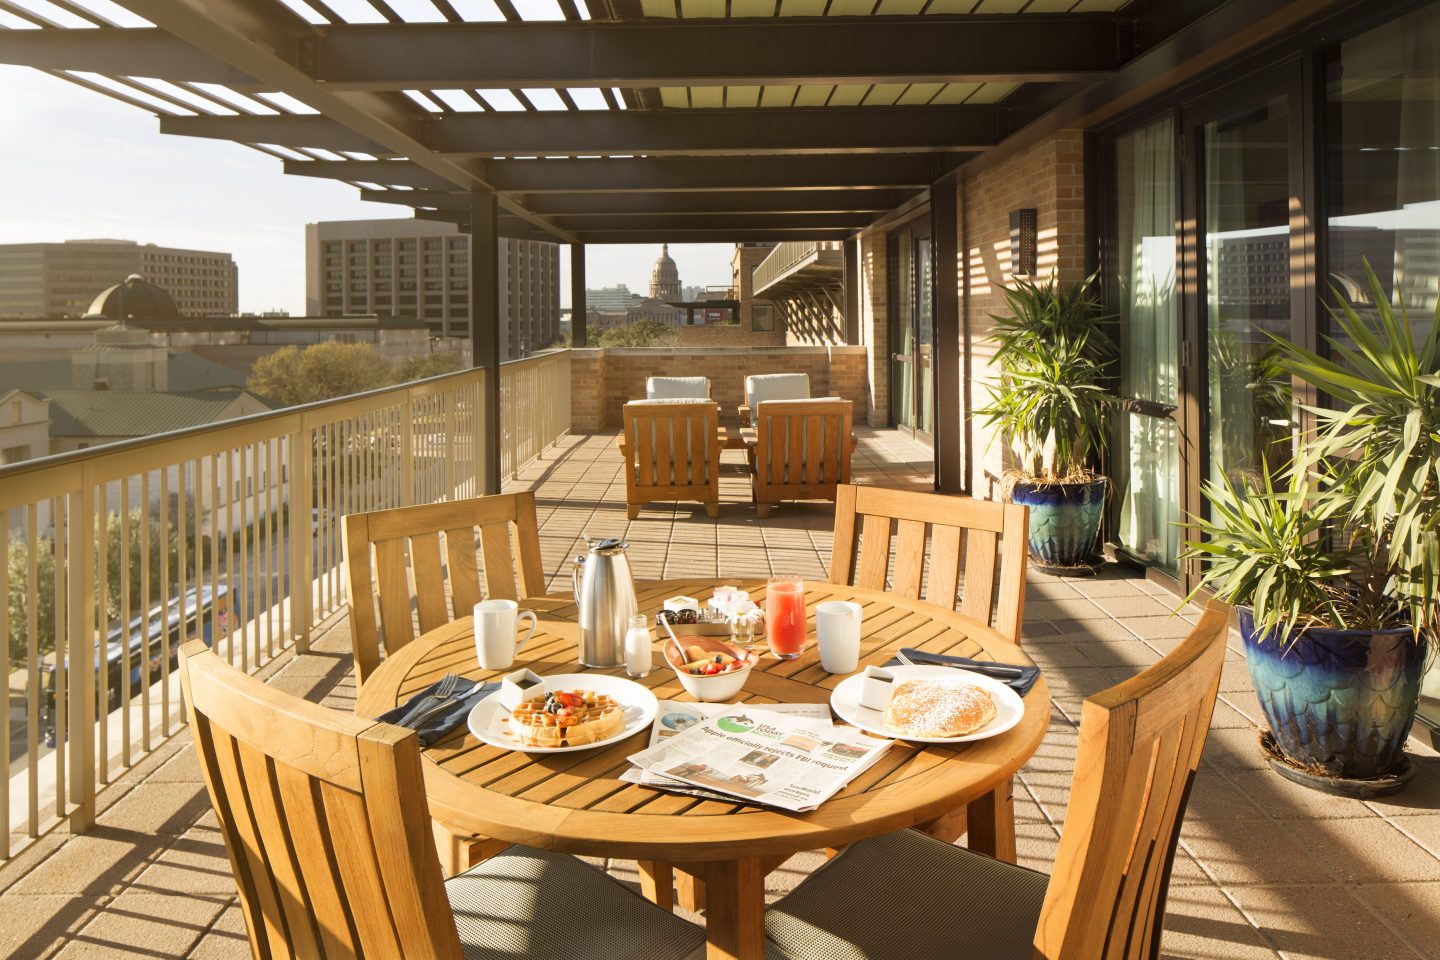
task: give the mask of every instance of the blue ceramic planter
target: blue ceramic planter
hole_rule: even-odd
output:
[[[1416,712],[1427,647],[1406,627],[1376,631],[1312,628],[1299,635],[1287,649],[1269,637],[1256,637],[1252,610],[1240,607],[1238,614],[1249,672],[1261,706],[1279,748],[1292,761],[1337,777],[1362,780],[1393,774],[1401,765],[1404,744]]]
[[[1011,501],[1029,507],[1029,547],[1032,558],[1045,565],[1059,567],[1073,567],[1087,564],[1093,554],[1102,522],[1107,480],[1100,478],[1089,482],[1040,484],[1020,481],[1014,484],[1010,494]]]

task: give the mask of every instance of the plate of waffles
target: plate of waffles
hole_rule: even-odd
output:
[[[831,692],[831,707],[842,720],[867,732],[886,737],[926,743],[961,743],[997,736],[1015,727],[1024,716],[1024,703],[1016,692],[1002,681],[973,672],[937,665],[904,665],[884,668],[893,678],[893,688],[886,709],[875,709],[860,703],[867,677],[863,672],[848,677]]]
[[[482,742],[505,749],[531,753],[559,753],[593,749],[610,744],[650,728],[659,706],[656,697],[644,686],[624,678],[595,673],[546,676],[540,692],[517,704],[511,712],[502,703],[500,690],[477,703],[468,717],[468,729]]]

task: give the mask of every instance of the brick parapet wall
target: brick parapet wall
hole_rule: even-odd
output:
[[[677,348],[576,349],[572,354],[572,428],[577,432],[591,432],[620,427],[623,403],[645,397],[645,382],[649,376],[707,376],[711,381],[711,396],[721,404],[722,418],[733,420],[742,401],[745,376],[786,372],[803,372],[810,376],[812,396],[841,396],[854,401],[856,422],[866,423],[868,405],[865,349],[858,347],[737,347]]]
[[[748,322],[739,324],[713,324],[682,326],[677,329],[678,344],[681,348],[723,346],[784,346],[785,334],[783,329],[757,332],[749,329]]]

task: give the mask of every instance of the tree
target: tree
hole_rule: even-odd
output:
[[[640,319],[630,324],[606,329],[600,332],[594,340],[594,347],[625,347],[669,346],[675,342],[675,335],[672,327],[653,319]]]
[[[326,342],[300,348],[294,345],[287,346],[257,360],[246,383],[249,391],[285,406],[304,404],[379,388],[390,382],[390,365],[370,344]]]
[[[391,372],[390,381],[396,385],[453,372],[461,369],[461,356],[454,352],[436,352],[430,354],[408,357],[395,364]]]

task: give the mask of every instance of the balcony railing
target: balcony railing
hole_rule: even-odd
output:
[[[15,853],[12,835],[34,838],[60,818],[82,831],[93,821],[96,791],[180,728],[182,722],[173,656],[183,639],[201,636],[227,661],[253,673],[292,647],[305,651],[313,625],[342,610],[340,518],[349,513],[479,495],[488,448],[484,434],[485,372],[469,370],[414,383],[209,426],[49,457],[0,469],[0,641],[6,652],[7,697],[0,722],[0,860]],[[560,351],[501,365],[501,463],[506,476],[513,476],[570,428],[570,354]]]
[[[771,289],[795,273],[812,265],[821,265],[828,271],[843,271],[844,245],[839,241],[785,241],[777,244],[768,256],[755,267],[753,274],[753,294],[758,297],[773,295],[776,291]]]

